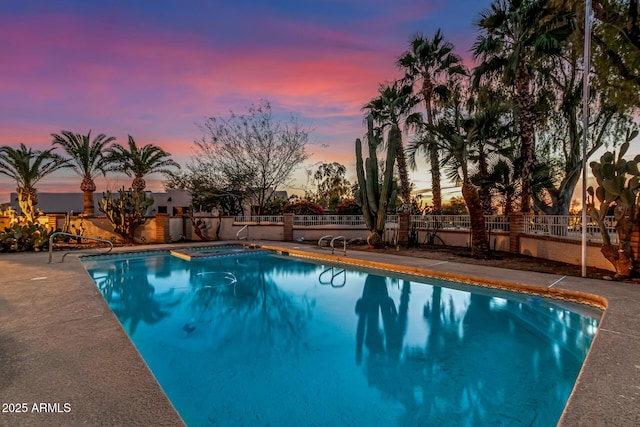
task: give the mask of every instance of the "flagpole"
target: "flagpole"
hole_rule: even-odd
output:
[[[582,155],[582,255],[582,277],[586,277],[587,263],[587,163],[587,138],[589,119],[589,80],[590,58],[591,32],[591,0],[586,0],[585,5],[585,25],[584,48],[583,94],[583,122]]]

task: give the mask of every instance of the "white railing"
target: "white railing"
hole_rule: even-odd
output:
[[[284,223],[284,217],[281,215],[263,215],[259,216],[234,216],[234,223],[239,224],[245,223],[258,224],[280,224]]]
[[[362,215],[294,215],[294,226],[320,226],[331,225],[354,226],[360,226],[365,224]]]
[[[423,216],[417,215],[412,215],[411,220],[412,224],[415,224],[418,229],[441,230],[470,230],[470,219],[468,215],[427,215]]]
[[[582,236],[582,216],[537,215],[524,215],[524,234],[549,236],[575,240],[581,240]],[[599,226],[595,221],[589,220],[587,223],[587,237],[588,241],[597,242],[602,242],[602,238]],[[612,243],[616,244],[618,240],[617,232],[615,228],[615,220],[613,216],[607,216],[604,221],[606,227]]]
[[[525,215],[524,220],[524,234],[550,236],[573,240],[581,240],[581,216]],[[410,223],[420,230],[451,231],[470,231],[470,217],[466,215],[412,215]],[[294,215],[294,226],[305,227],[330,226],[363,227],[365,223],[362,215]],[[283,216],[274,215],[270,216],[236,216],[233,221],[237,224],[284,224]],[[509,218],[503,215],[485,215],[485,222],[487,231],[508,233],[510,229]],[[602,242],[601,234],[597,223],[590,220],[587,225],[588,240],[594,242]],[[616,244],[618,240],[614,219],[611,215],[604,220],[612,242]],[[387,215],[386,222],[386,230],[393,232],[397,228],[398,220],[398,215]]]
[[[509,233],[510,229],[509,217],[504,215],[485,215],[485,226],[487,231],[494,232],[504,232]]]

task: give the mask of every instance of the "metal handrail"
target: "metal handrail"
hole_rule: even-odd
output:
[[[336,273],[334,267],[328,267],[322,272],[320,274],[318,278],[320,285],[330,285],[335,288],[340,288],[346,285],[346,269],[339,269]],[[329,271],[331,272],[331,277],[330,281],[323,281],[322,277]],[[343,275],[342,282],[338,284],[334,283],[334,279],[341,274]]]
[[[108,251],[104,252],[105,254],[110,252],[113,248],[113,241],[103,239],[80,235],[64,232],[55,232],[50,235],[49,240],[49,256],[48,263],[51,264],[52,260],[53,240],[54,236],[61,235],[77,238],[92,240],[108,243],[110,246]],[[71,252],[67,252],[62,256],[61,263],[65,260],[63,259]],[[74,253],[85,252],[89,249],[86,250],[74,251]]]
[[[318,246],[322,249],[328,249],[330,245],[327,245],[327,247],[323,247],[322,244],[323,240],[331,238],[333,238],[333,236],[331,235],[324,235],[326,236],[322,236],[318,241]]]
[[[248,236],[248,230],[249,224],[245,225],[236,233],[236,236],[237,240],[247,240]],[[246,229],[247,231],[246,235],[242,238],[240,237],[240,233]]]
[[[346,238],[343,236],[338,236],[336,237],[335,237],[331,240],[330,245],[332,249],[332,254],[334,254],[335,247],[334,242],[337,240],[342,239],[343,243],[343,252],[344,256],[346,256],[346,252],[347,244]]]

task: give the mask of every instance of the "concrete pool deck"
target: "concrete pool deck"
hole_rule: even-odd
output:
[[[69,256],[60,264],[61,252],[54,252],[54,263],[47,264],[47,253],[0,254],[0,405],[0,425],[20,426],[107,425],[111,426],[184,425],[77,257]],[[553,289],[597,295],[606,299],[607,309],[602,319],[599,330],[560,424],[564,426],[640,426],[640,285],[578,278],[457,263],[348,250],[347,257],[335,256],[335,260],[390,264],[409,271],[426,270],[436,276],[447,273],[459,277],[471,277],[470,281],[507,282],[543,291],[551,285]],[[289,252],[301,251],[311,256],[327,256],[329,252],[310,245],[280,242],[254,242],[260,245],[277,247]],[[113,252],[171,248],[175,245],[150,245],[137,248],[118,248]]]

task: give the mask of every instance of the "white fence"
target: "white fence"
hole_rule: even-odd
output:
[[[294,215],[294,226],[325,226],[329,225],[350,226],[364,226],[365,224],[364,219],[362,215]]]
[[[234,223],[239,224],[284,224],[284,217],[281,215],[262,215],[260,216],[234,216]]]
[[[582,236],[582,220],[581,216],[564,216],[542,215],[524,215],[524,233],[531,235],[541,235],[562,238],[572,240],[581,240]],[[595,221],[589,220],[587,223],[587,240],[591,242],[603,242],[599,226]],[[609,216],[605,218],[604,223],[613,244],[618,244],[618,236],[615,227],[615,220],[613,216]]]
[[[466,231],[470,230],[470,217],[467,215],[426,215],[424,216],[416,215],[411,216],[411,224],[416,226],[417,229],[431,230]],[[485,215],[485,224],[487,231],[494,232],[509,232],[509,218],[501,215]]]
[[[556,237],[571,240],[581,240],[582,226],[581,216],[524,215],[524,234]],[[419,230],[440,231],[470,231],[470,217],[466,215],[412,215],[411,224]],[[336,226],[347,227],[364,227],[365,223],[362,215],[294,215],[294,226],[301,227]],[[485,225],[488,232],[509,233],[510,229],[509,217],[502,215],[486,215],[485,220]],[[234,223],[238,225],[247,224],[284,224],[283,216],[278,215],[274,216],[234,216]],[[592,242],[602,242],[602,238],[598,224],[590,220],[587,225],[587,239]],[[614,219],[611,215],[604,221],[613,244],[617,244],[618,240]],[[386,221],[388,226],[398,223],[398,215],[388,215]]]

